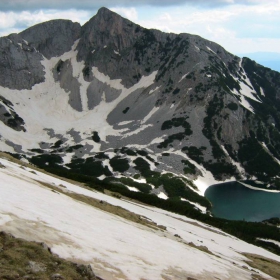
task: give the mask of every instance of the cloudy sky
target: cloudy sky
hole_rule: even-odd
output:
[[[253,58],[280,62],[280,0],[143,0],[141,1],[131,0],[18,0],[0,0],[0,37],[14,32],[18,32],[37,23],[53,19],[64,18],[79,22],[83,24],[93,16],[100,7],[104,6],[141,25],[148,28],[155,28],[167,32],[196,34],[220,44],[232,53],[239,55],[257,53],[252,55]]]

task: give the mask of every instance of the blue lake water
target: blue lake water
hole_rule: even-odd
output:
[[[280,193],[275,193],[256,190],[253,190],[246,187],[237,182],[230,182],[228,183],[219,184],[211,186],[207,189],[205,193],[205,197],[209,199],[212,204],[211,212],[214,216],[231,220],[261,221],[267,219],[274,217],[280,217]]]

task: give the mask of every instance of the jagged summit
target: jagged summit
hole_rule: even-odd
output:
[[[101,7],[98,11],[96,15],[93,17],[102,17],[106,19],[106,18],[117,17],[121,17],[120,15],[116,13],[105,7]]]
[[[82,28],[81,40],[79,44],[79,57],[83,58],[83,56],[87,54],[89,48],[95,48],[93,49],[102,48],[105,46],[109,47],[113,47],[117,50],[121,51],[125,48],[130,47],[137,38],[138,37],[135,31],[137,25],[115,13],[106,8],[101,8],[96,15],[91,18]]]
[[[98,21],[108,21],[107,23],[110,25],[115,22],[118,21],[124,21],[122,20],[128,21],[128,20],[124,18],[120,15],[116,13],[105,7],[101,7],[97,12],[85,25],[93,21],[97,22]]]

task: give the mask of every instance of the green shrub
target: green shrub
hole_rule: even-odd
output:
[[[129,111],[129,109],[131,108],[127,107],[122,111],[124,115],[125,114]]]
[[[109,170],[107,166],[105,167],[103,166],[102,161],[96,161],[94,157],[90,157],[86,159],[72,159],[71,163],[67,164],[67,168],[68,166],[70,168],[72,172],[78,173],[89,176],[96,177],[103,176],[101,175],[111,176],[112,174]]]
[[[110,160],[110,164],[114,171],[120,172],[122,173],[128,170],[130,166],[129,165],[129,161],[126,159],[121,158],[118,156],[116,156],[111,159]]]
[[[196,169],[195,165],[194,165],[190,162],[187,160],[182,160],[182,162],[184,165],[184,174],[194,174],[196,173]]]
[[[236,103],[232,102],[228,104],[227,107],[228,108],[233,111],[236,111],[238,109],[238,105]]]
[[[79,145],[71,146],[70,147],[66,149],[66,153],[67,152],[71,153],[72,152],[75,150],[79,149],[83,147],[83,145],[77,144]]]
[[[95,157],[97,159],[109,159],[109,156],[107,155],[103,152],[100,152],[96,154]]]
[[[181,132],[182,133],[173,134],[171,135],[157,146],[159,149],[166,148],[167,148],[169,144],[173,143],[175,140],[182,141],[185,137],[186,136],[185,133]]]
[[[178,94],[180,91],[180,90],[181,89],[177,88],[171,93],[174,95]]]
[[[134,168],[140,172],[142,176],[147,177],[151,176],[152,172],[150,169],[150,164],[145,160],[141,157],[137,157],[133,162],[136,166]]]
[[[146,151],[142,150],[137,150],[137,154],[138,154],[142,156],[147,156],[148,154]]]
[[[250,137],[239,142],[240,147],[238,151],[238,157],[242,163],[242,164],[247,173],[257,176],[256,177],[260,180],[267,180],[272,177],[274,177],[280,174],[280,167],[278,163],[272,158],[270,154],[268,154],[254,136]]]
[[[93,133],[92,140],[97,143],[101,142],[100,141],[100,138],[97,131],[94,131]]]
[[[51,148],[53,149],[60,148],[63,143],[63,141],[62,140],[58,140]]]
[[[123,155],[124,154],[131,156],[136,156],[137,155],[136,152],[135,152],[132,150],[126,147],[122,147],[120,151]]]
[[[182,151],[186,153],[188,156],[189,157],[198,163],[203,163],[204,159],[203,158],[203,150],[207,149],[204,147],[196,148],[198,147],[193,146],[187,147],[187,146],[182,148]]]
[[[62,158],[58,155],[54,154],[42,154],[44,155],[33,156],[30,160],[30,162],[39,167],[45,168],[43,167],[47,166],[52,167],[57,167],[58,165],[63,163],[63,162]]]

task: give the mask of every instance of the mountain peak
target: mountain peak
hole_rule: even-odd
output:
[[[136,37],[134,33],[136,25],[127,19],[122,17],[116,13],[104,7],[103,7],[98,10],[97,14],[90,19],[82,28],[82,36],[79,45],[80,54],[88,53],[88,49],[96,49],[111,45],[115,47],[115,49],[122,50],[122,49],[132,45]],[[81,50],[85,48],[85,50]]]
[[[96,15],[101,15],[112,14],[116,14],[114,12],[109,9],[105,7],[101,7],[98,11]]]
[[[102,24],[102,26],[106,26],[112,28],[114,27],[116,22],[120,22],[125,21],[127,20],[125,19],[118,14],[105,7],[101,7],[98,11],[96,15],[91,18],[86,25],[88,24],[92,25],[92,24],[96,25],[97,24]]]

